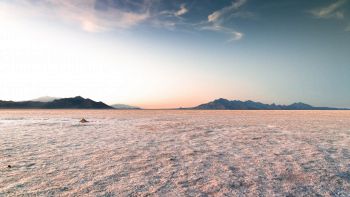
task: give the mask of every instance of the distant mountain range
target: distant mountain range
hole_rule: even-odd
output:
[[[55,99],[51,101],[46,102],[38,101],[22,101],[18,102],[10,101],[1,101],[0,99],[0,109],[113,109],[112,107],[102,102],[97,102],[90,99],[87,99],[80,96],[76,96],[78,97],[67,98]]]
[[[290,105],[286,105],[266,104],[252,101],[248,100],[249,101],[232,100],[232,101],[225,99],[221,98],[211,102],[199,105],[199,106],[191,108],[187,108],[189,109],[206,110],[348,110],[343,108],[320,107],[315,107],[304,103],[298,102],[300,103],[294,103]]]
[[[13,101],[4,101],[0,100],[0,109],[119,109],[123,110],[136,109],[140,109],[142,108],[121,104],[116,104],[110,106],[102,102],[97,102],[87,98],[84,98],[80,96],[69,98],[42,97],[29,101],[21,101],[17,102]],[[321,107],[315,107],[301,102],[288,105],[265,104],[263,103],[251,101],[229,100],[221,98],[211,102],[199,105],[195,107],[187,108],[180,108],[178,109],[195,110],[350,110],[343,108]]]

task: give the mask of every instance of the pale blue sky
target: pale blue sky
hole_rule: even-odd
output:
[[[253,100],[270,103],[288,104],[301,101],[317,106],[350,107],[350,52],[350,2],[346,0],[265,0],[229,0],[217,1],[211,0],[173,1],[139,0],[135,1],[121,0],[0,0],[0,70],[1,84],[0,99],[7,100],[25,100],[46,95],[64,97],[79,95],[110,103],[124,103],[148,108],[189,107],[221,97],[230,99]]]

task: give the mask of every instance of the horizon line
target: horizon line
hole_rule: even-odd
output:
[[[197,104],[193,106],[189,107],[176,107],[156,108],[145,108],[137,106],[130,104],[120,103],[108,104],[105,102],[101,100],[97,101],[91,98],[78,95],[79,96],[63,97],[59,97],[43,96],[28,100],[18,100],[20,101],[12,100],[4,100],[0,99],[0,101],[15,102],[41,102],[45,103],[54,101],[34,101],[37,99],[48,97],[52,98],[56,98],[53,100],[72,98],[80,97],[85,99],[89,99],[96,102],[101,102],[111,107],[114,109],[121,110],[190,110],[200,105],[206,104],[217,100],[224,99],[222,100],[234,101],[247,102],[249,101],[263,104],[268,105],[287,106],[300,103],[309,105],[313,107],[323,108],[335,108],[341,110],[350,110],[350,108],[348,107],[342,107],[322,106],[314,106],[316,105],[306,103],[301,101],[293,102],[290,104],[276,104],[275,102],[269,103],[264,103],[259,101],[255,101],[251,99],[242,100],[238,99],[228,99],[220,97],[220,98],[213,99],[203,103]],[[126,105],[127,105],[131,107],[138,107],[135,109],[122,109],[114,108],[111,106],[115,105],[119,105],[117,104]]]

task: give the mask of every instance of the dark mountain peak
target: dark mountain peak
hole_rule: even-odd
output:
[[[312,106],[311,105],[300,102],[295,102],[297,103],[294,103],[288,106],[302,107],[314,107]]]
[[[74,97],[68,98],[63,98],[65,99],[69,99],[80,100],[84,100],[86,99],[81,96],[76,96]],[[89,99],[87,98],[87,100],[91,100]]]
[[[300,105],[306,105],[304,106],[308,105],[306,106],[311,106],[311,105],[301,102],[297,102],[292,104],[293,106],[293,104]]]
[[[58,99],[51,102],[46,105],[47,108],[56,108],[60,109],[60,108],[79,109],[109,109],[113,108],[107,105],[102,102],[97,102],[87,98],[84,98],[80,96],[75,96],[77,97]]]
[[[213,103],[222,103],[229,102],[229,100],[222,98],[220,98],[215,100],[214,99]]]

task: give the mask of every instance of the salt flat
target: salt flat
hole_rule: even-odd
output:
[[[350,196],[350,111],[221,111],[133,110],[129,111],[107,110],[0,110],[0,196],[145,196],[149,195],[166,196],[288,196]],[[80,125],[79,120],[84,117],[91,122]]]

